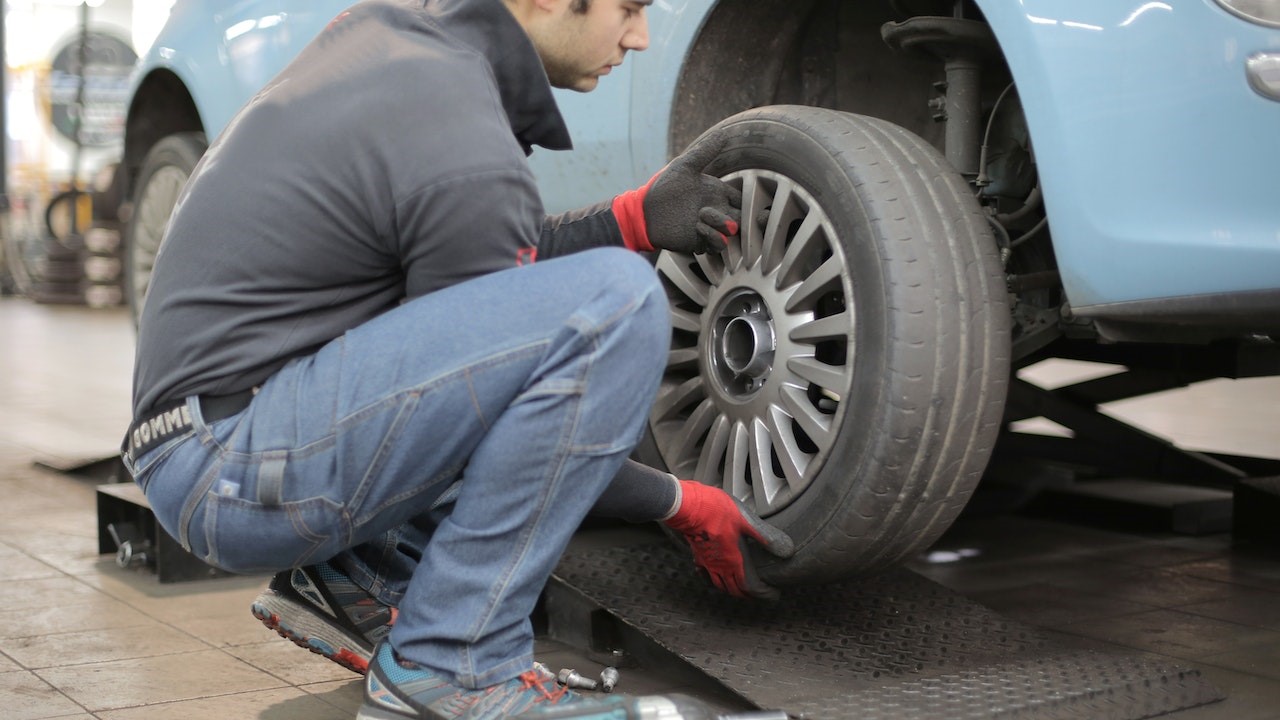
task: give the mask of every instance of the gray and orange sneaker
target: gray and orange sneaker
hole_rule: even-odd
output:
[[[364,700],[357,714],[357,720],[497,720],[503,718],[559,720],[622,720],[626,718],[662,718],[666,720],[703,720],[715,716],[704,704],[686,696],[632,696],[623,694],[585,695],[560,686],[555,675],[540,663],[511,680],[481,689],[469,689],[455,685],[442,675],[398,656],[385,640],[377,646],[366,676]]]
[[[279,572],[251,606],[252,613],[269,628],[293,642],[361,675],[365,674],[374,646],[389,633],[396,616],[396,609],[381,603],[345,575],[326,563]]]

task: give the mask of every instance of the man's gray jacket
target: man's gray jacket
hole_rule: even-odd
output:
[[[235,117],[203,157],[179,200],[157,262],[140,323],[133,397],[135,415],[192,394],[227,395],[258,385],[293,358],[313,353],[330,340],[409,299],[524,262],[601,245],[624,244],[608,203],[547,219],[526,158],[533,145],[568,150],[571,142],[535,48],[509,11],[497,0],[365,0],[341,15]]]

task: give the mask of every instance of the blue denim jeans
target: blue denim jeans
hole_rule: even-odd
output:
[[[147,495],[160,524],[192,553],[215,566],[242,573],[272,572],[333,558],[360,582],[400,607],[390,641],[400,654],[476,689],[506,680],[532,667],[532,637],[529,614],[572,534],[638,441],[665,363],[670,334],[666,297],[649,263],[629,251],[608,247],[485,276],[405,303],[334,340],[313,355],[294,360],[264,383],[246,411],[206,424],[193,397],[187,401],[194,429],[144,454],[130,470]]]

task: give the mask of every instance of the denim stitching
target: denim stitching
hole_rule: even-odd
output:
[[[320,550],[325,540],[332,536],[314,532],[305,521],[300,509],[296,504],[290,503],[285,508],[293,530],[311,544],[311,548],[291,564],[295,567],[309,564],[309,560]],[[344,507],[340,512],[344,519],[348,517]],[[350,532],[344,529],[344,535],[350,536]],[[339,503],[333,503],[339,507],[343,506]]]
[[[138,461],[147,460],[143,462],[133,462],[126,456],[122,456],[122,460],[130,474],[145,492],[150,482],[149,476],[152,470],[176,450],[185,441],[195,437],[195,430],[188,430],[142,456],[137,459]]]
[[[364,509],[360,504],[367,494],[376,475],[374,469],[383,457],[382,448],[389,447],[404,429],[412,412],[406,412],[404,400],[411,395],[414,410],[423,397],[451,382],[460,380],[470,383],[468,374],[477,369],[495,367],[517,361],[537,352],[545,351],[546,341],[540,341],[492,356],[388,396],[345,417],[336,429],[346,430],[371,415],[397,403],[401,404],[400,411],[366,471],[348,506],[353,511],[358,510],[355,521],[356,526],[362,526],[389,507],[399,504],[437,486],[441,482],[456,475],[465,467],[465,462],[452,465],[414,487],[388,498],[373,509]],[[401,417],[405,419],[405,423],[400,422]]]
[[[421,393],[411,392],[400,395],[401,400],[396,414],[369,462],[364,474],[355,490],[350,496],[349,503],[350,507],[360,507],[388,457],[392,454],[421,397]]]
[[[572,438],[576,435],[581,419],[581,392],[565,394],[567,403],[573,403],[565,418],[555,452],[556,462],[549,468],[550,476],[541,483],[542,490],[529,522],[524,529],[516,543],[520,550],[500,575],[500,582],[495,584],[489,595],[485,609],[468,633],[469,643],[468,648],[483,638],[483,633],[493,620],[501,598],[506,596],[515,572],[527,559],[532,541],[547,515],[550,498],[563,479],[566,461],[572,453]],[[592,350],[581,354],[582,362],[575,385],[585,390],[587,377],[594,364],[594,359],[599,349],[598,334],[588,337],[584,336]],[[477,673],[469,651],[465,651],[467,672],[470,680],[477,683],[488,680]],[[499,672],[500,668],[488,670],[485,674],[491,676]]]
[[[485,416],[480,404],[476,391],[474,381],[474,375],[469,366],[466,370],[466,378],[467,386],[474,410],[483,428],[487,431],[492,427]]]
[[[334,428],[341,428],[358,421],[362,416],[381,411],[384,405],[397,400],[402,394],[409,393],[426,394],[435,387],[442,385],[469,371],[496,366],[518,358],[544,351],[548,341],[542,340],[537,342],[509,349],[499,354],[486,357],[444,374],[436,376],[418,384],[404,388],[390,395],[386,395],[352,412],[338,420]]]
[[[500,672],[502,667],[487,670],[483,675],[476,675],[472,650],[492,620],[500,598],[505,596],[515,570],[527,557],[531,540],[546,518],[549,498],[563,481],[568,457],[579,454],[574,443],[581,418],[581,398],[587,387],[589,375],[600,349],[599,340],[604,331],[635,311],[641,304],[632,300],[599,324],[585,327],[573,322],[576,318],[572,316],[566,324],[574,329],[589,344],[590,350],[581,354],[582,366],[576,382],[581,391],[572,394],[574,398],[571,419],[560,439],[556,452],[556,462],[551,476],[543,483],[541,496],[529,523],[516,544],[522,549],[500,575],[501,581],[490,594],[485,610],[468,635],[470,641],[460,654],[468,675],[467,680],[474,683],[483,683]]]
[[[415,487],[390,497],[384,502],[371,510],[365,511],[361,508],[362,512],[356,516],[354,523],[356,527],[362,527],[372,521],[379,514],[416,496],[433,489],[447,478],[455,476],[460,473],[464,465],[458,464],[449,467]]]
[[[214,457],[210,467],[192,489],[183,504],[180,516],[178,538],[185,550],[191,551],[191,544],[189,540],[190,526],[196,510],[207,494],[220,473],[224,464],[223,456],[219,455]],[[208,551],[211,556],[215,553],[211,546]],[[208,537],[206,533],[206,542]]]

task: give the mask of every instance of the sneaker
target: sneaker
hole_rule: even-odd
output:
[[[454,685],[435,672],[399,657],[385,641],[378,645],[366,676],[364,700],[356,720],[494,720],[498,718],[523,718],[527,720],[620,720],[626,718],[663,718],[667,720],[705,720],[716,716],[709,707],[694,698],[680,694],[638,697],[622,694],[586,696],[559,685],[556,676],[541,663],[535,663],[532,669],[507,682],[481,689],[473,690]],[[787,717],[780,713],[769,717]]]
[[[366,677],[364,700],[356,720],[402,720],[406,718],[464,718],[471,720],[511,717],[537,706],[572,702],[581,696],[557,684],[556,677],[545,666],[536,663],[532,669],[509,681],[475,691],[455,685],[442,676],[422,666],[399,658],[386,641],[378,645]]]
[[[287,639],[359,674],[365,675],[374,646],[389,633],[396,617],[396,609],[383,604],[328,563],[279,572],[251,606],[254,616]]]

